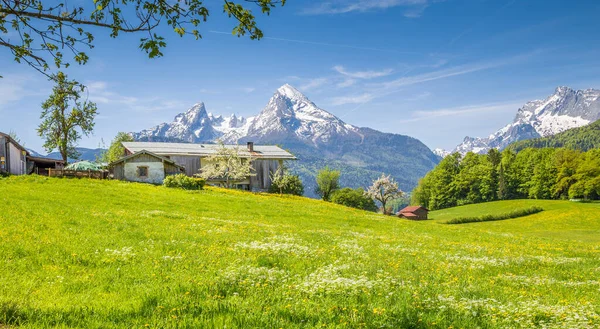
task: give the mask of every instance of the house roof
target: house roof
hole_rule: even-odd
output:
[[[146,150],[143,150],[136,152],[128,156],[123,157],[109,164],[109,166],[113,166],[119,163],[138,156],[142,154],[146,154],[152,156],[165,162],[175,166],[181,169],[185,169],[183,167],[177,164],[173,161],[169,159],[151,152]]]
[[[60,163],[64,164],[64,161],[61,159],[56,159],[43,157],[27,156],[27,159],[34,162],[41,163],[45,163],[49,164],[56,163]]]
[[[208,156],[216,154],[221,145],[217,144],[202,144],[180,143],[148,142],[123,142],[122,145],[129,151],[133,153],[145,150],[161,155],[185,155]],[[253,145],[254,152],[249,152],[245,145],[224,145],[228,148],[232,148],[239,147],[239,152],[241,157],[250,157],[272,159],[285,159],[296,160],[295,156],[277,146],[271,145]]]
[[[403,212],[399,214],[402,216],[409,217],[418,217],[418,215],[411,212]]]
[[[420,206],[408,206],[399,211],[399,213],[405,214],[406,213],[412,213],[417,210],[420,209],[424,209],[422,210],[430,211],[424,207]]]
[[[26,152],[27,155],[31,154],[30,153],[26,148],[21,145],[10,136],[10,135],[0,132],[0,137],[4,137],[18,148]]]

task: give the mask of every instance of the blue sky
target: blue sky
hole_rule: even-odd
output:
[[[319,1],[289,0],[285,7],[276,9],[270,17],[259,17],[258,22],[266,37],[256,41],[230,36],[234,24],[215,7],[207,22],[199,27],[204,39],[180,38],[166,30],[168,46],[164,58],[150,59],[137,48],[141,35],[123,35],[116,39],[109,38],[107,31],[96,31],[96,48],[89,52],[91,59],[86,66],[73,66],[66,71],[70,76],[89,85],[89,98],[97,103],[99,111],[94,136],[81,140],[80,146],[97,147],[102,139],[108,143],[118,131],[137,131],[171,119],[201,100],[210,112],[227,115],[234,113],[245,116],[257,114],[280,85],[288,82],[302,91],[319,106],[352,124],[416,137],[432,148],[441,147],[452,150],[466,136],[486,136],[511,121],[518,108],[527,101],[547,97],[559,84],[581,89],[600,87],[600,1],[505,0],[341,0]],[[42,152],[42,141],[36,134],[41,104],[50,92],[51,86],[42,75],[25,65],[15,63],[7,50],[0,51],[0,131],[15,131],[28,147]]]

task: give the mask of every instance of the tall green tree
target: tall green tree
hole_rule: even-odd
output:
[[[431,191],[429,205],[432,209],[440,209],[455,206],[457,202],[456,190],[454,182],[454,178],[458,174],[460,161],[462,157],[459,153],[454,153],[444,158],[432,173],[431,180]]]
[[[535,164],[531,178],[529,192],[528,194],[529,198],[542,199],[550,199],[554,191],[556,183],[557,171],[553,163],[554,149],[550,148],[545,148],[536,152],[535,159]]]
[[[119,159],[124,156],[125,149],[122,144],[124,142],[133,142],[134,138],[128,133],[122,132],[118,132],[114,139],[112,141],[110,147],[106,151],[101,154],[100,160],[101,162],[110,163],[115,161]]]
[[[318,171],[316,179],[317,185],[315,192],[325,201],[330,201],[333,193],[340,188],[339,181],[340,175],[340,171],[331,169],[327,166]]]
[[[163,56],[162,50],[167,45],[163,32],[170,30],[180,37],[189,35],[197,39],[202,37],[199,31],[199,26],[208,19],[210,12],[203,0],[96,0],[89,2],[30,0],[25,1],[5,0],[0,2],[0,46],[11,52],[16,62],[28,64],[40,72],[45,73],[52,65],[59,69],[70,66],[71,61],[81,65],[88,63],[89,56],[84,50],[94,48],[95,32],[106,31],[113,39],[124,33],[140,35],[139,48],[151,58]],[[264,33],[257,27],[255,15],[249,7],[233,1],[223,0],[221,4],[223,13],[237,22],[232,31],[233,35],[241,36],[249,35],[250,39],[261,39]],[[268,15],[274,7],[285,4],[285,0],[245,0],[246,4],[255,5],[260,12]]]
[[[75,81],[69,80],[64,73],[60,72],[54,77],[55,85],[49,98],[42,104],[41,123],[38,128],[38,133],[40,137],[44,138],[45,142],[43,146],[49,153],[56,148],[60,153],[63,161],[67,162],[69,157],[74,158],[78,157],[79,155],[75,148],[77,142],[83,135],[87,136],[93,132],[94,125],[94,120],[97,114],[97,109],[96,104],[87,100],[81,100],[81,94],[84,90],[84,87]]]

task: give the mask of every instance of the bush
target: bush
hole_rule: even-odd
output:
[[[377,211],[377,207],[374,201],[370,197],[366,196],[364,190],[361,188],[354,189],[350,188],[342,188],[342,189],[335,191],[332,196],[330,200],[334,203],[343,205],[349,207],[370,211]]]
[[[186,190],[202,190],[205,184],[205,180],[201,178],[189,177],[184,174],[178,174],[176,175],[172,175],[168,176],[164,179],[163,184],[165,187],[174,188],[180,188]]]
[[[269,188],[268,192],[271,193],[288,194],[302,196],[304,193],[304,187],[302,181],[298,175],[291,175],[286,173],[286,174],[279,176],[273,177],[271,186]]]
[[[10,173],[6,172],[0,171],[0,178],[5,178],[10,176]]]
[[[508,213],[496,215],[489,215],[491,214],[475,217],[462,217],[454,218],[444,223],[449,224],[459,224],[477,222],[493,221],[509,219],[521,217],[541,212],[543,208],[535,206],[533,207],[516,210]]]

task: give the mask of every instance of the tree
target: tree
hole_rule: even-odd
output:
[[[45,139],[44,148],[49,152],[57,148],[60,153],[63,161],[67,162],[69,157],[74,158],[78,157],[79,155],[75,148],[77,142],[83,135],[87,136],[93,131],[94,125],[94,119],[97,114],[96,104],[85,100],[80,102],[80,93],[84,91],[84,87],[76,82],[69,80],[64,73],[60,72],[54,78],[56,83],[49,98],[42,104],[41,123],[38,128],[38,134]]]
[[[108,150],[104,151],[100,157],[100,162],[110,163],[115,161],[119,159],[124,156],[124,148],[122,144],[124,142],[132,142],[134,141],[133,137],[129,134],[124,132],[118,132],[114,139],[112,141],[110,146]]]
[[[403,191],[399,190],[398,185],[395,181],[390,175],[386,176],[383,173],[382,176],[373,182],[373,185],[367,189],[366,194],[371,198],[378,201],[382,204],[382,210],[383,214],[388,214],[388,210],[385,205],[390,201],[399,198],[403,195]]]
[[[297,195],[300,196],[304,194],[304,187],[301,180],[299,176],[290,174],[288,170],[284,166],[280,166],[276,172],[271,175],[272,184],[269,189],[269,193],[279,193],[280,195],[285,194]]]
[[[239,146],[229,147],[220,142],[216,154],[207,157],[202,161],[207,163],[202,166],[200,176],[208,181],[209,180],[216,180],[221,181],[226,188],[230,188],[251,176],[255,176],[254,169],[252,165],[253,158],[244,158],[240,156]]]
[[[330,201],[333,192],[339,189],[339,183],[340,171],[331,169],[327,166],[318,172],[316,179],[317,183],[317,187],[315,192],[325,201]]]
[[[209,11],[202,0],[182,0],[178,1],[160,0],[94,0],[93,4],[85,5],[81,2],[33,0],[24,1],[12,0],[2,0],[0,4],[0,44],[12,53],[16,62],[25,62],[43,74],[53,64],[59,69],[71,65],[66,56],[72,57],[72,61],[82,65],[88,63],[89,57],[82,49],[94,47],[94,35],[91,31],[102,29],[110,32],[110,37],[115,38],[122,33],[134,33],[143,34],[138,47],[151,58],[163,56],[162,49],[167,45],[164,37],[158,33],[166,28],[171,28],[177,36],[192,35],[196,40],[202,37],[197,27],[209,17]],[[263,38],[263,32],[257,27],[254,15],[251,10],[233,1],[223,0],[223,11],[228,17],[236,20],[237,24],[231,32],[239,37],[248,34],[251,40]],[[264,14],[270,15],[271,9],[279,5],[284,5],[286,0],[244,0],[253,4]],[[18,37],[9,38],[10,34]]]
[[[365,191],[361,188],[351,189],[353,188],[342,188],[342,189],[335,191],[330,199],[334,203],[354,208],[370,211],[377,211],[377,207],[374,201],[368,196],[367,196]]]
[[[11,137],[14,141],[23,146],[25,146],[20,139],[15,131],[11,130],[9,133],[9,137]]]

